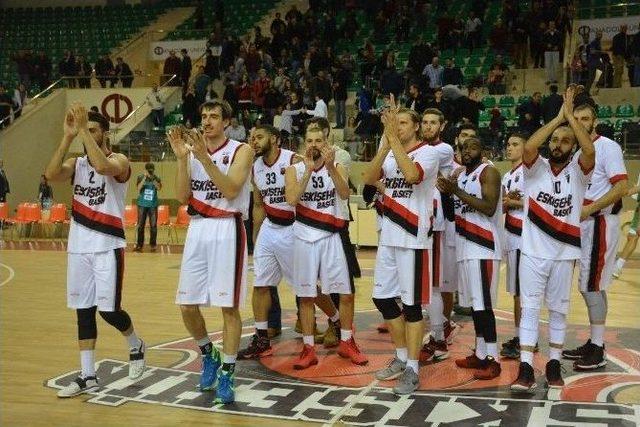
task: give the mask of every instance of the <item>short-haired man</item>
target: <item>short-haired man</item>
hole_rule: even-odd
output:
[[[247,144],[225,138],[224,129],[228,124],[233,111],[227,102],[205,102],[201,107],[202,131],[193,130],[187,133],[183,128],[173,128],[168,133],[169,140],[177,159],[176,194],[181,203],[188,203],[191,217],[185,244],[176,301],[180,306],[185,326],[200,348],[203,366],[200,381],[200,390],[211,390],[216,383],[216,402],[229,403],[235,400],[234,379],[235,364],[242,330],[239,308],[245,298],[247,263],[246,235],[243,219],[247,217],[250,197],[249,176],[254,155],[253,151]],[[223,317],[223,356],[211,343],[199,306],[216,306],[221,308]]]
[[[580,226],[582,234],[582,255],[580,259],[580,270],[579,281],[580,291],[587,306],[591,332],[590,338],[584,345],[572,350],[563,350],[563,357],[574,360],[574,370],[592,370],[606,365],[604,337],[607,309],[607,301],[606,292],[611,282],[612,274],[615,268],[615,260],[620,234],[619,213],[622,207],[622,198],[627,192],[627,174],[621,148],[617,142],[596,133],[596,112],[591,104],[586,103],[576,107],[574,113],[576,120],[584,126],[594,142],[596,154],[595,167],[585,194]]]
[[[105,117],[92,111],[88,113],[84,106],[75,102],[65,115],[63,139],[46,168],[45,175],[49,181],[73,181],[72,217],[68,241],[67,306],[76,310],[77,315],[81,368],[80,376],[57,393],[63,398],[93,391],[99,388],[95,370],[95,345],[97,337],[96,312],[125,336],[130,351],[129,378],[138,378],[143,374],[145,366],[145,346],[143,341],[137,337],[130,317],[121,307],[124,266],[124,251],[126,244],[123,221],[127,183],[131,172],[129,162],[125,155],[111,152],[107,135],[109,123]],[[75,136],[80,136],[86,155],[63,160]]]
[[[502,238],[500,229],[501,211],[500,197],[501,191],[500,174],[489,162],[483,162],[483,146],[479,139],[472,137],[462,141],[461,157],[465,169],[457,175],[457,181],[443,177],[438,178],[438,190],[454,196],[456,232],[456,255],[461,283],[459,289],[464,298],[470,300],[476,337],[476,348],[473,355],[455,361],[457,366],[474,370],[474,378],[482,380],[490,380],[500,375],[501,368],[497,360],[497,339],[495,319],[493,308],[496,303],[499,266],[502,255]]]
[[[146,173],[142,174],[137,177],[137,183],[138,197],[137,201],[138,211],[138,224],[137,243],[133,251],[141,252],[144,244],[144,233],[147,217],[149,218],[150,230],[150,247],[152,252],[156,251],[157,237],[158,196],[158,192],[162,187],[162,183],[160,178],[154,173],[155,167],[153,163],[149,162],[145,164]]]
[[[285,171],[285,194],[287,203],[296,208],[296,219],[294,225],[294,285],[297,295],[300,299],[300,314],[303,336],[303,349],[294,363],[294,369],[305,369],[318,363],[314,347],[314,312],[313,305],[318,293],[316,282],[320,281],[322,294],[340,293],[340,308],[339,312],[340,338],[338,353],[341,357],[349,358],[354,364],[361,365],[368,363],[366,356],[358,348],[352,335],[354,308],[354,287],[340,233],[348,224],[348,218],[342,204],[350,195],[345,167],[335,162],[335,150],[328,144],[327,135],[320,127],[308,127],[305,136],[306,148],[303,162],[292,165]]]
[[[511,169],[502,176],[502,208],[505,215],[504,226],[504,252],[506,263],[506,284],[507,292],[513,296],[514,306],[514,338],[502,344],[502,349],[500,353],[502,356],[514,359],[519,357],[520,353],[519,335],[520,309],[520,280],[519,269],[521,253],[521,241],[524,203],[522,199],[523,193],[523,175],[522,156],[524,145],[528,138],[524,133],[516,132],[509,136],[506,146],[506,159],[511,162]]]
[[[525,218],[521,242],[522,254],[520,265],[522,317],[520,323],[520,364],[518,377],[510,389],[517,391],[532,391],[536,386],[533,368],[533,351],[538,339],[538,323],[543,301],[547,305],[549,312],[549,357],[545,371],[548,388],[561,388],[564,384],[561,373],[560,359],[566,331],[566,316],[568,312],[574,266],[581,253],[580,208],[593,171],[596,154],[593,142],[585,129],[574,116],[573,109],[575,89],[571,85],[567,90],[563,106],[557,117],[531,136],[525,145],[523,154],[524,200]],[[550,136],[548,160],[539,156],[539,149]],[[578,144],[581,151],[575,153]],[[566,120],[569,126],[562,126]]]

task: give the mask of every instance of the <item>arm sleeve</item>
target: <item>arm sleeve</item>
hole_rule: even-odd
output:
[[[611,145],[611,149],[607,153],[606,161],[604,163],[605,168],[607,177],[612,185],[614,185],[621,180],[627,179],[627,173],[626,168],[624,163],[622,151],[619,145],[616,143]]]

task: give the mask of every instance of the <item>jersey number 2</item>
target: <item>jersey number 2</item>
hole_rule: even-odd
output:
[[[94,184],[95,184],[94,177],[95,173],[94,171],[90,171],[89,174],[89,183]]]

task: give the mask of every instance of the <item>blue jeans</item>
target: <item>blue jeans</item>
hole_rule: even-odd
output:
[[[138,222],[137,245],[138,247],[142,247],[144,243],[144,239],[145,227],[147,217],[149,218],[150,228],[150,246],[152,247],[156,246],[157,230],[157,217],[158,207],[144,207],[138,206]]]

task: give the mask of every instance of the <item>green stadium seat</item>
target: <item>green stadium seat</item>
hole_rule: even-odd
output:
[[[612,109],[610,106],[604,105],[600,105],[598,111],[598,118],[600,119],[604,119],[611,118],[613,115]]]
[[[515,102],[513,97],[511,96],[502,96],[499,101],[498,105],[502,108],[511,108],[515,106]]]
[[[492,96],[487,96],[482,99],[482,102],[486,108],[493,108],[496,104],[496,99]]]
[[[630,118],[634,116],[634,110],[632,105],[630,104],[624,104],[617,106],[616,110],[615,115],[618,118]]]

